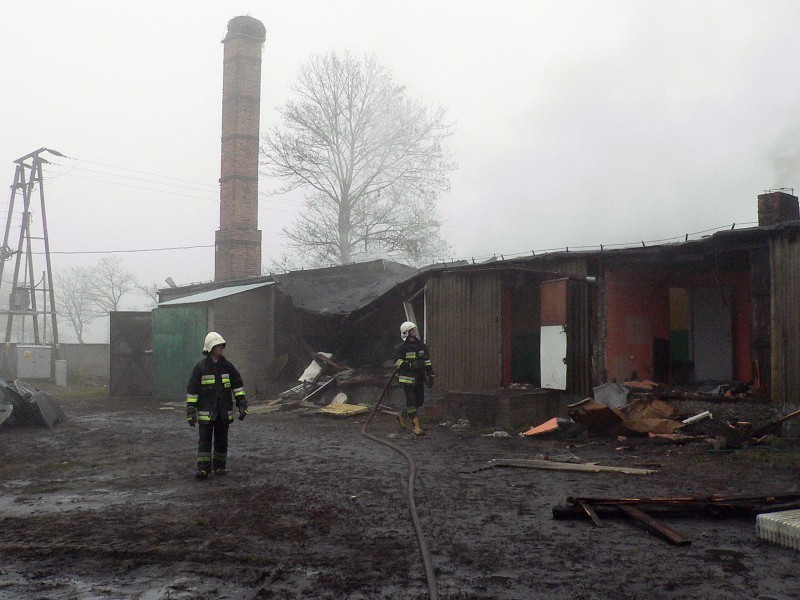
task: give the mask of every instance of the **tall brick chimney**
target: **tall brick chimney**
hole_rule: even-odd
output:
[[[226,38],[222,41],[224,48],[221,152],[220,205],[220,227],[215,236],[215,282],[261,275],[261,246],[262,234],[258,227],[258,172],[260,116],[261,56],[266,34],[265,26],[257,19],[247,16],[237,16],[229,21]]]
[[[800,219],[800,210],[798,206],[798,197],[781,191],[774,191],[758,195],[758,225],[761,226],[773,225],[788,221],[792,221]]]

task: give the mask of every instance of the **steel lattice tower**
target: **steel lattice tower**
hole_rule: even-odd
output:
[[[14,258],[14,272],[8,310],[0,310],[0,314],[7,314],[3,364],[7,365],[13,325],[15,317],[22,319],[23,327],[26,318],[31,318],[33,326],[34,343],[38,345],[43,342],[39,329],[39,317],[42,316],[46,334],[47,318],[51,317],[54,354],[57,359],[59,350],[55,300],[46,215],[42,164],[49,162],[40,156],[44,151],[62,157],[59,152],[43,147],[14,161],[16,165],[2,247],[0,247],[0,282],[7,262]],[[22,196],[22,219],[16,250],[8,246],[17,194]],[[39,288],[35,278],[33,240],[43,241],[46,266]],[[41,236],[32,235],[33,225],[31,205],[34,193],[38,188],[41,217]],[[42,304],[41,309],[37,302],[37,294],[41,294]]]

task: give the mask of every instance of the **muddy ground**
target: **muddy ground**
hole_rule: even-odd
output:
[[[53,428],[0,428],[0,598],[135,598],[139,599],[220,598],[406,599],[430,597],[406,498],[407,464],[401,455],[362,436],[363,417],[340,418],[306,413],[253,414],[232,426],[228,476],[198,482],[193,477],[197,430],[187,427],[182,409],[148,400],[58,400],[70,419]],[[584,520],[553,520],[551,509],[571,496],[618,497],[782,494],[800,489],[800,444],[784,439],[770,449],[751,448],[723,454],[697,442],[681,446],[645,442],[623,450],[614,438],[589,438],[566,441],[487,437],[485,430],[460,430],[430,422],[424,439],[400,432],[391,415],[379,415],[368,430],[405,448],[417,464],[416,503],[434,567],[439,598],[461,599],[800,598],[800,553],[757,538],[753,519],[680,518],[667,522],[693,542],[677,547],[623,520],[613,520],[601,529]],[[605,465],[656,468],[655,474],[582,473],[510,468],[476,470],[497,458],[543,458],[594,461]]]

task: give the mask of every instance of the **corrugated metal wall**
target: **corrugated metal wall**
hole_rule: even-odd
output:
[[[430,349],[439,390],[470,391],[495,390],[500,386],[502,378],[502,296],[501,273],[488,271],[484,273],[459,274],[444,273],[429,280],[426,285],[427,332],[426,341]]]
[[[194,366],[202,356],[203,341],[208,330],[207,325],[208,320],[206,304],[162,307],[153,310],[153,359],[155,367],[154,376],[154,398],[162,400],[176,400],[185,399],[186,384]]]
[[[568,339],[567,376],[567,390],[585,397],[591,392],[591,357],[589,291],[588,283],[574,280],[568,282],[568,310],[567,331]]]
[[[764,247],[750,250],[751,318],[750,326],[751,336],[751,350],[750,357],[753,364],[754,393],[760,399],[771,398],[771,305],[771,289],[770,254],[769,247]]]
[[[800,295],[800,244],[796,232],[786,231],[770,241],[771,291],[771,340],[772,344],[771,359],[771,375],[772,401],[777,402],[787,401],[795,404],[800,398],[800,311],[797,306]]]

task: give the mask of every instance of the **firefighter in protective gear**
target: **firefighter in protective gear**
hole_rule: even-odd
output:
[[[402,343],[397,346],[395,353],[395,364],[398,368],[398,379],[404,391],[406,398],[406,407],[401,413],[399,419],[401,426],[406,427],[409,418],[413,426],[413,432],[420,436],[423,432],[420,425],[420,410],[424,402],[425,384],[429,388],[433,388],[434,374],[431,360],[426,344],[418,338],[416,325],[412,322],[406,320],[400,327]]]
[[[212,471],[218,475],[224,475],[227,461],[228,431],[230,424],[233,420],[233,407],[234,401],[241,421],[247,414],[247,403],[242,379],[236,367],[223,356],[226,341],[216,332],[209,332],[205,339],[203,350],[205,357],[196,364],[187,383],[186,399],[187,421],[192,428],[199,424],[199,435],[196,478],[205,480]]]

